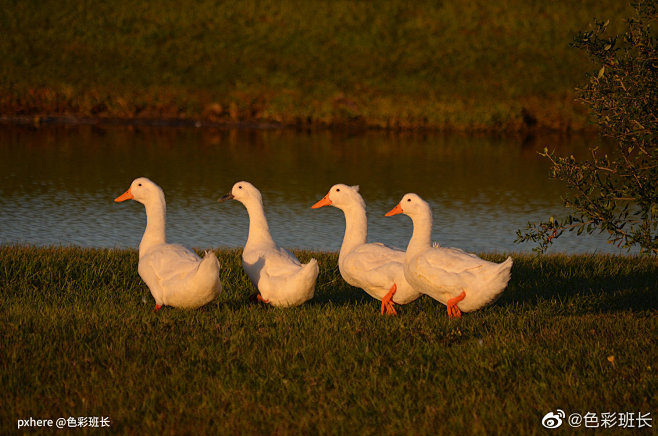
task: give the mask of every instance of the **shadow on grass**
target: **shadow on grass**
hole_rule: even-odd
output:
[[[512,271],[512,276],[508,286],[495,305],[506,306],[520,304],[532,307],[547,301],[560,301],[560,306],[581,313],[602,313],[609,312],[658,310],[658,299],[654,298],[658,290],[658,263],[653,258],[598,255],[569,256],[557,255],[538,257],[526,254],[512,255],[515,262]],[[375,300],[361,289],[348,285],[339,274],[334,254],[302,253],[300,258],[316,255],[321,263],[314,299],[305,304],[313,306],[333,305],[342,306],[351,306],[371,303]],[[248,295],[225,302],[229,307],[237,309],[249,304]],[[428,304],[442,304],[428,298]],[[497,256],[493,261],[502,261],[504,257]]]
[[[549,256],[537,258],[528,255],[516,257],[510,282],[497,304],[502,305],[517,303],[535,305],[543,300],[558,300],[567,305],[571,304],[585,313],[658,310],[658,299],[654,297],[658,291],[658,264],[654,259],[646,257],[594,256]]]
[[[529,309],[549,301],[557,302],[556,307],[574,313],[605,313],[628,311],[644,312],[658,310],[658,259],[646,256],[580,255],[575,256],[555,255],[537,257],[526,254],[513,254],[514,262],[510,283],[494,306],[522,305]],[[6,298],[20,299],[28,304],[57,304],[77,302],[98,305],[112,303],[127,305],[139,298],[151,307],[151,297],[137,273],[137,250],[103,250],[60,247],[0,246],[0,293]],[[349,285],[341,278],[337,263],[338,254],[298,251],[298,255],[302,263],[317,257],[320,267],[315,296],[308,304],[315,306],[333,305],[342,306],[369,305],[378,306],[373,299],[362,290]],[[218,302],[235,311],[251,306],[248,296],[257,291],[243,271],[239,250],[215,250],[222,265],[221,273],[224,289]],[[505,254],[482,256],[496,262],[503,261]],[[442,304],[432,300],[431,304]]]
[[[328,289],[317,291],[314,297],[308,304],[317,305],[331,304],[338,305],[352,305],[365,303],[373,299],[368,295],[362,289],[351,286],[343,282],[338,285],[337,289],[327,290]]]

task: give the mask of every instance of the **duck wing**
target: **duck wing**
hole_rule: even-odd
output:
[[[180,280],[185,278],[191,273],[196,272],[202,259],[194,252],[180,245],[176,244],[162,244],[151,249],[140,261],[146,267],[152,270],[158,281],[162,284],[164,284],[171,280]]]
[[[371,243],[358,246],[346,256],[343,262],[343,270],[349,277],[351,284],[364,288],[370,288],[374,287],[381,288],[386,293],[398,276],[402,276],[403,272],[404,252],[379,243]]]
[[[436,286],[443,288],[456,288],[463,287],[479,273],[483,271],[490,262],[484,260],[475,255],[456,248],[440,248],[432,248],[420,254],[412,259],[409,264],[409,269],[414,272],[417,277],[429,285]]]
[[[298,272],[302,268],[302,264],[296,257],[296,256],[284,248],[277,247],[263,252],[262,257],[264,261],[263,270],[267,275],[273,278],[292,275]]]

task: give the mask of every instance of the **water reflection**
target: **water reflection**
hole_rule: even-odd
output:
[[[372,132],[358,134],[329,132],[304,133],[284,131],[131,128],[121,127],[57,127],[36,128],[10,127],[0,128],[0,243],[20,242],[39,245],[68,244],[95,247],[137,247],[145,225],[144,207],[134,202],[116,204],[111,200],[125,191],[134,178],[146,175],[164,188],[168,205],[168,240],[199,248],[242,246],[246,239],[248,222],[245,209],[238,203],[217,204],[215,200],[239,180],[249,180],[262,191],[273,236],[282,246],[335,251],[339,248],[344,228],[343,214],[335,208],[309,209],[335,183],[358,184],[368,206],[369,240],[406,248],[412,225],[407,217],[383,217],[406,192],[416,192],[432,204],[435,218],[434,239],[447,246],[456,246],[471,251],[530,251],[531,246],[514,244],[515,230],[528,222],[561,213],[558,183],[547,179],[547,164],[536,154],[546,146],[565,154],[585,154],[588,138],[543,137],[530,140],[454,135]],[[617,252],[601,238],[569,238],[559,241],[554,250],[572,252]]]

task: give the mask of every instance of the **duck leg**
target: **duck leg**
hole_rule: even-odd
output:
[[[258,293],[253,293],[249,298],[249,300],[255,303],[260,302],[264,303],[265,304],[269,304],[270,301],[265,299]]]
[[[461,318],[461,311],[456,305],[465,298],[465,292],[463,291],[459,296],[452,298],[448,300],[447,305],[448,316],[451,318]]]
[[[162,305],[160,305],[156,303],[154,310],[155,311],[157,312],[158,311],[161,309]]]
[[[382,316],[385,311],[387,315],[397,315],[397,314],[393,306],[394,306],[392,299],[397,289],[397,285],[394,283],[387,294],[386,294],[382,300],[382,304],[380,309]]]

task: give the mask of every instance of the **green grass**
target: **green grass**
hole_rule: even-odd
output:
[[[568,47],[575,32],[588,29],[594,18],[610,19],[612,31],[619,31],[631,11],[626,1],[610,0],[571,2],[484,1],[402,1],[368,2],[276,0],[247,0],[238,2],[194,1],[131,1],[65,2],[50,0],[4,1],[0,13],[0,113],[7,115],[65,115],[130,118],[187,118],[217,122],[266,121],[292,125],[321,125],[352,124],[396,128],[428,127],[454,129],[517,130],[534,127],[562,130],[585,127],[585,108],[575,104],[573,88],[586,82],[585,72],[599,70],[579,51]]]
[[[379,303],[343,282],[336,267],[337,254],[298,252],[303,261],[314,255],[321,265],[315,299],[299,308],[280,309],[250,304],[246,298],[253,290],[240,267],[240,250],[218,250],[224,292],[203,310],[185,311],[167,308],[155,313],[153,300],[137,274],[137,251],[1,246],[0,251],[0,372],[4,401],[0,416],[2,434],[15,430],[18,419],[90,416],[109,416],[113,433],[144,434],[485,434],[540,434],[543,415],[558,408],[572,412],[655,412],[658,408],[657,348],[658,265],[653,258],[601,256],[545,256],[516,255],[509,287],[494,305],[456,320],[449,320],[444,306],[426,297],[398,309],[398,317],[379,316]],[[500,262],[504,255],[486,256]]]

